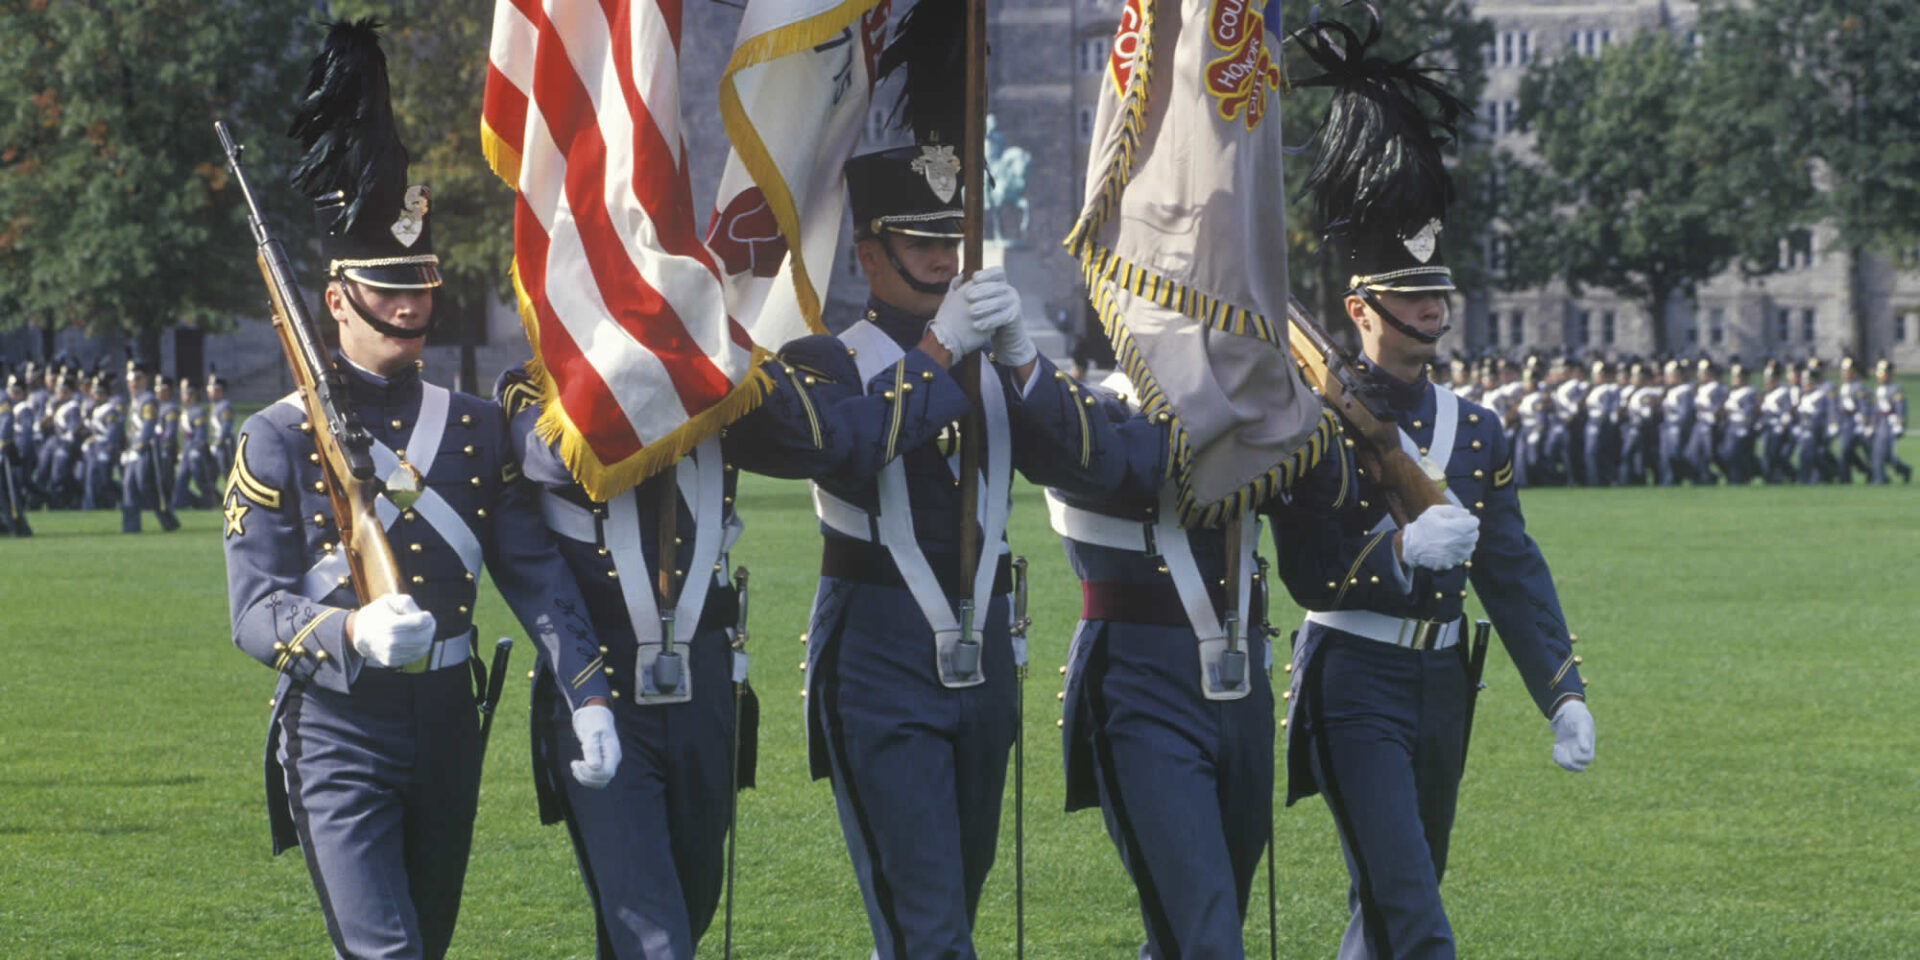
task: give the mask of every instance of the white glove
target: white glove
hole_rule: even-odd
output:
[[[1553,760],[1566,771],[1583,772],[1593,760],[1595,745],[1594,721],[1584,701],[1576,698],[1569,698],[1558,707],[1550,721],[1555,737]]]
[[[355,615],[352,642],[355,650],[368,660],[381,667],[397,667],[417,660],[429,651],[436,629],[436,621],[431,613],[421,610],[411,596],[389,592],[360,608]]]
[[[1004,267],[995,266],[979,270],[959,288],[967,303],[968,313],[978,331],[990,331],[1018,322],[1022,315],[1019,293],[1006,281]]]
[[[988,329],[976,329],[963,289],[969,283],[956,276],[951,282],[949,290],[927,328],[941,345],[951,353],[956,360],[979,349],[990,339]]]
[[[612,780],[622,757],[612,711],[605,705],[591,704],[573,711],[572,718],[574,731],[581,746],[583,759],[572,762],[571,767],[575,779],[584,786],[597,789],[606,787]]]
[[[1403,559],[1409,565],[1437,571],[1450,569],[1470,559],[1477,544],[1480,519],[1467,509],[1449,504],[1441,504],[1429,507],[1404,528],[1401,546]]]

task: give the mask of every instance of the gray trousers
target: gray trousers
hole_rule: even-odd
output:
[[[1462,739],[1468,691],[1462,650],[1414,651],[1330,631],[1303,681],[1311,731],[1310,757],[1313,773],[1339,830],[1350,877],[1349,898],[1352,915],[1338,955],[1344,960],[1455,957],[1453,936],[1440,897],[1463,762]]]
[[[292,816],[337,956],[346,960],[437,960],[447,953],[458,913],[476,811],[481,753],[469,665],[411,675],[365,667],[348,695],[317,688],[291,688],[282,714],[278,757],[284,769]]]

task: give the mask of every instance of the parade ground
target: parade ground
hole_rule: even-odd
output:
[[[1444,895],[1464,955],[1483,958],[1612,957],[1864,958],[1912,956],[1920,933],[1916,797],[1920,797],[1920,671],[1913,670],[1920,526],[1913,487],[1834,487],[1530,490],[1522,496],[1531,531],[1551,563],[1583,663],[1598,732],[1597,760],[1586,774],[1565,774],[1550,761],[1551,735],[1496,643],[1477,716]],[[324,957],[328,940],[301,855],[269,856],[261,754],[274,675],[230,644],[219,512],[189,512],[180,533],[120,536],[117,512],[36,514],[33,540],[0,539],[0,891],[0,957]],[[748,529],[733,559],[752,568],[752,676],[763,706],[758,788],[742,796],[733,951],[741,958],[858,958],[871,942],[827,785],[807,780],[799,663],[819,544],[804,485],[746,477],[739,494]],[[1142,936],[1132,889],[1094,811],[1063,815],[1057,694],[1080,594],[1034,489],[1020,485],[1011,540],[1033,562],[1033,672],[1025,687],[1027,956],[1038,958],[1131,958]],[[593,917],[562,828],[538,825],[528,767],[526,670],[534,654],[522,639],[490,749],[454,957],[590,958]],[[1331,957],[1346,921],[1346,875],[1326,807],[1317,799],[1276,811],[1280,956]],[[1011,780],[998,860],[982,903],[976,941],[984,957],[1015,956],[1015,858]],[[1268,956],[1265,869],[1246,925],[1249,957]],[[515,625],[489,586],[477,616],[483,642]],[[717,916],[700,955],[720,957],[724,919]],[[1283,592],[1273,618],[1284,630],[1299,621]]]

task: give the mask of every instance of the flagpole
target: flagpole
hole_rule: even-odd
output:
[[[986,101],[986,0],[967,0],[965,118],[963,154],[963,274],[970,277],[983,267],[984,144]],[[972,577],[981,549],[978,521],[978,481],[980,462],[980,379],[983,374],[978,351],[960,360],[955,373],[969,401],[969,410],[963,421],[961,436],[959,567],[963,579]]]

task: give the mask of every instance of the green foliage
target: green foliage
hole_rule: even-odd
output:
[[[1912,488],[1822,488],[1537,490],[1524,493],[1531,532],[1546,552],[1579,643],[1600,734],[1596,766],[1576,777],[1551,766],[1549,733],[1496,643],[1479,709],[1443,895],[1464,953],[1482,958],[1663,957],[1894,960],[1920,940],[1910,875],[1920,844],[1911,822],[1920,731],[1893,719],[1920,694],[1920,673],[1896,667],[1911,657],[1911,558],[1920,548]],[[122,537],[112,514],[36,514],[37,539],[0,539],[0,620],[11,643],[0,686],[0,846],[0,956],[28,958],[324,956],[325,929],[299,853],[268,857],[260,758],[274,675],[230,646],[217,512],[194,512],[178,534]],[[819,537],[804,485],[743,476],[739,498],[749,526],[733,557],[753,569],[753,681],[763,704],[759,788],[742,795],[736,955],[801,960],[865,955],[869,936],[827,785],[808,780],[798,670]],[[1032,561],[1033,673],[1026,686],[1028,954],[1037,960],[1132,956],[1142,934],[1136,899],[1095,811],[1063,815],[1056,690],[1080,599],[1036,492],[1019,485],[1010,540]],[[455,955],[536,960],[593,956],[593,920],[563,829],[538,826],[529,773],[525,683],[515,679],[493,732]],[[1276,811],[1282,956],[1331,956],[1346,922],[1346,879],[1334,825],[1316,799]],[[1013,956],[1013,860],[1010,788],[998,858],[981,903],[977,942],[983,956]],[[518,634],[498,596],[486,586],[475,614],[482,630]],[[1266,956],[1263,868],[1246,928],[1248,956]],[[719,956],[719,918],[701,954]],[[524,641],[514,653],[516,679],[530,660]],[[51,705],[78,688],[84,708]],[[1281,626],[1298,616],[1277,600]]]
[[[248,173],[277,227],[307,215],[281,185],[293,150],[282,136],[302,66],[291,53],[298,25],[310,6],[298,0],[8,0],[0,8],[0,179],[0,325],[82,325],[96,332],[137,332],[180,323],[217,330],[235,313],[257,312],[264,299],[238,193],[225,168],[211,123],[224,117],[247,146]]]
[[[1533,133],[1538,164],[1503,157],[1507,197],[1503,210],[1511,236],[1512,263],[1504,282],[1519,290],[1560,278],[1578,295],[1583,286],[1598,286],[1639,302],[1650,316],[1655,349],[1666,348],[1665,307],[1675,293],[1686,294],[1727,268],[1744,246],[1755,246],[1742,190],[1761,178],[1792,176],[1749,151],[1733,150],[1741,142],[1717,135],[1709,121],[1729,107],[1704,95],[1700,64],[1689,47],[1664,32],[1646,31],[1591,58],[1568,54],[1531,70],[1521,88],[1520,122]],[[1767,223],[1757,232],[1770,242],[1778,237],[1777,227]]]
[[[1788,196],[1771,201],[1782,208],[1803,205],[1804,222],[1831,218],[1847,246],[1911,244],[1920,232],[1920,62],[1912,53],[1920,47],[1920,15],[1907,0],[1711,0],[1702,4],[1700,26],[1708,68],[1722,79],[1721,94],[1750,127],[1762,129],[1780,144],[1779,154],[1798,165],[1817,162],[1820,191],[1810,197]]]
[[[1422,63],[1445,70],[1439,77],[1456,95],[1475,108],[1485,84],[1483,50],[1495,38],[1492,22],[1474,18],[1470,5],[1462,0],[1409,0],[1383,9],[1382,37],[1375,48],[1380,55],[1398,59],[1425,52]],[[1493,211],[1484,185],[1491,162],[1486,142],[1479,141],[1470,116],[1462,118],[1452,156],[1456,198],[1439,245],[1460,286],[1473,288],[1485,283],[1480,242],[1488,230]],[[1334,275],[1331,256],[1323,251],[1324,231],[1305,199],[1295,199],[1288,207],[1290,281],[1297,295],[1329,330],[1351,327],[1339,305],[1348,278]],[[1326,114],[1329,93],[1322,88],[1288,88],[1281,110],[1285,144],[1309,151],[1287,165],[1286,182],[1289,198],[1298,198],[1308,170],[1316,133]],[[1365,32],[1365,14],[1303,0],[1282,0],[1283,28],[1290,33],[1305,26],[1316,7],[1323,17],[1342,20]],[[1305,56],[1287,49],[1289,83],[1318,74],[1318,68]]]

